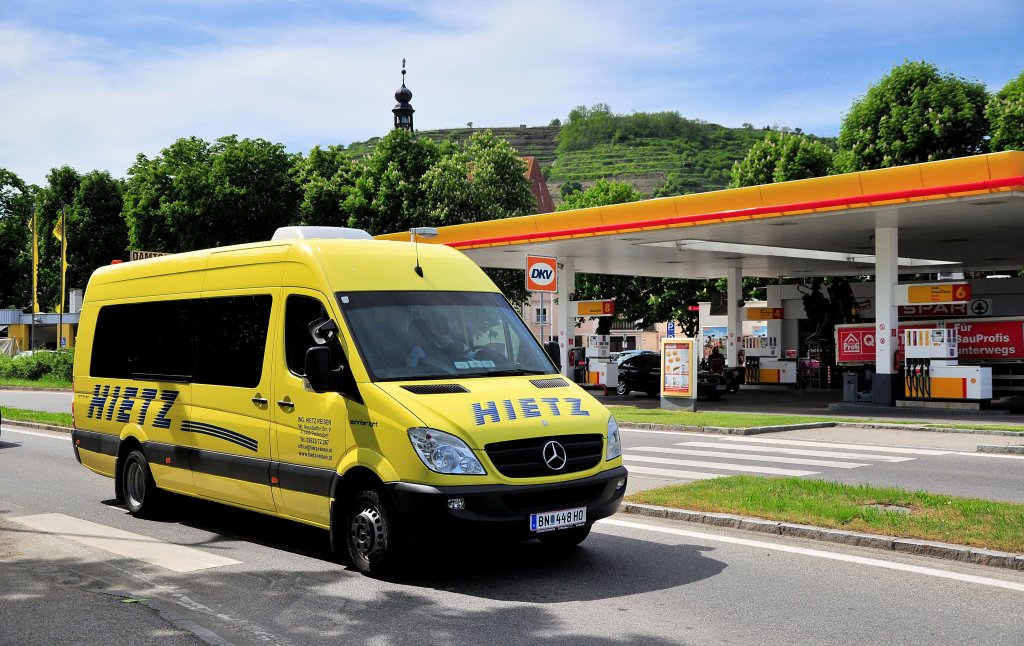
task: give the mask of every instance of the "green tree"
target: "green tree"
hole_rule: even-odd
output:
[[[25,308],[31,306],[31,240],[30,221],[35,187],[26,185],[18,176],[0,167],[0,276],[4,276],[0,283],[0,308]]]
[[[563,202],[558,206],[559,211],[625,203],[639,200],[643,197],[631,184],[624,182],[618,182],[599,179],[591,187],[584,191],[576,191],[563,196]]]
[[[1017,150],[1024,150],[1024,72],[1016,78],[1010,81],[990,99],[986,107],[985,114],[989,122],[991,138],[989,143],[992,151]]]
[[[355,184],[355,190],[347,196],[343,206],[350,227],[363,229],[374,235],[431,225],[430,215],[420,185],[423,175],[442,158],[442,150],[448,150],[453,144],[437,144],[426,138],[416,138],[405,129],[394,129],[381,139],[369,157]]]
[[[66,280],[68,289],[85,287],[94,269],[108,264],[115,259],[127,259],[128,235],[127,226],[122,215],[124,182],[114,178],[106,171],[94,171],[81,176],[72,204],[67,211],[67,248],[68,268]]]
[[[436,226],[441,226],[528,214],[536,210],[536,203],[525,176],[526,166],[507,142],[494,136],[490,130],[472,134],[463,147],[456,146],[424,173],[421,182],[426,209],[431,222]]]
[[[823,143],[798,134],[771,132],[762,141],[754,144],[743,159],[733,164],[731,188],[802,179],[827,175],[833,163],[834,151]]]
[[[293,175],[303,195],[299,207],[299,220],[301,224],[319,226],[348,226],[348,214],[351,209],[350,200],[359,200],[356,190],[356,183],[360,175],[362,167],[354,162],[341,146],[330,146],[325,149],[315,145],[307,157],[296,158]]]
[[[47,176],[47,185],[35,193],[35,202],[37,213],[38,239],[39,252],[38,293],[40,308],[46,311],[54,311],[61,299],[60,292],[61,242],[52,234],[62,209],[71,211],[81,183],[81,176],[72,168],[66,165],[52,170]],[[67,293],[63,297],[63,303],[67,306]]]
[[[220,138],[211,144],[195,137],[179,139],[152,160],[141,154],[130,170],[124,197],[124,214],[128,227],[130,244],[137,249],[174,252],[268,239],[278,227],[294,224],[298,218],[300,190],[292,176],[293,161],[281,145],[258,139],[238,139],[234,135]]]
[[[855,102],[842,121],[839,139],[844,172],[887,167],[966,156],[984,152],[987,123],[984,116],[987,94],[983,85],[948,74],[942,74],[930,63],[909,61],[895,67],[875,85],[870,87],[864,97]]]

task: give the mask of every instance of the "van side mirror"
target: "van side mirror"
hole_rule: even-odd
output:
[[[338,328],[337,324],[329,318],[321,318],[311,322],[308,327],[310,333],[316,343],[322,345],[327,343],[337,336]]]
[[[330,367],[331,359],[331,350],[325,346],[315,346],[308,349],[306,353],[304,367],[304,378],[314,392],[325,392],[331,389],[331,371]]]

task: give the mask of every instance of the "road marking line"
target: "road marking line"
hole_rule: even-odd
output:
[[[622,459],[633,462],[639,462],[665,464],[669,465],[686,466],[724,470],[787,476],[802,476],[815,475],[819,473],[814,471],[791,470],[769,467],[760,467],[748,465],[740,465],[700,461],[682,460],[667,458],[662,458],[625,454]]]
[[[6,425],[14,422],[5,422],[4,427],[5,432],[34,436],[52,439],[56,439],[70,441],[71,437],[69,434],[64,434],[56,431],[49,434],[23,430],[16,430],[9,427]]]
[[[620,430],[633,433],[652,434],[660,434],[677,436],[708,437],[709,433],[695,433],[675,431],[666,431],[654,430],[631,428],[627,426],[620,426]]]
[[[241,563],[235,560],[210,554],[196,549],[164,542],[156,539],[57,513],[51,513],[9,519],[43,533],[68,539],[129,558],[139,560],[177,572],[187,572]]]
[[[873,445],[864,445],[814,441],[758,438],[730,436],[723,436],[719,439],[724,441],[771,444],[812,447],[827,448],[833,448],[918,455],[948,455],[955,451],[893,447]]]
[[[703,480],[726,477],[726,474],[716,474],[692,471],[669,469],[664,469],[631,465],[629,468],[629,475],[639,474],[661,476],[677,479],[680,478],[694,480]]]
[[[695,442],[676,443],[676,446],[684,446],[703,447],[738,451],[757,452],[816,457],[827,457],[841,459],[853,459],[872,460],[884,462],[904,462],[918,459],[913,457],[906,457],[888,456],[859,453],[851,453],[840,451],[824,451],[805,449],[797,449],[768,446],[747,446],[734,443]]]
[[[786,464],[792,464],[850,469],[869,465],[865,463],[845,462],[784,457],[765,455],[740,455],[733,452],[696,450],[664,447],[630,447],[628,451],[640,451],[710,457],[719,457],[728,459]]]
[[[1024,592],[1024,583],[1020,583],[926,567],[888,561],[821,550],[734,537],[717,535],[674,528],[606,518],[596,523],[635,529],[644,530],[707,541],[727,543],[770,550],[876,567],[989,586]]]
[[[976,457],[983,457],[1007,459],[1024,460],[1024,455],[1004,454],[981,452],[958,452],[957,455]]]

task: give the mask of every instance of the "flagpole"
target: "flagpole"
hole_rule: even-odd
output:
[[[59,352],[63,347],[62,341],[63,325],[63,315],[65,292],[65,259],[66,220],[65,205],[61,204],[60,226],[61,234],[60,239],[61,243],[60,270],[61,274],[60,291],[60,304],[58,308],[59,319],[56,342],[56,348]]]

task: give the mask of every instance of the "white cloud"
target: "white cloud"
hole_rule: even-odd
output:
[[[666,4],[568,1],[471,3],[463,0],[433,3],[284,3],[228,4],[197,1],[171,12],[128,14],[91,23],[88,32],[25,19],[0,24],[0,165],[37,184],[52,167],[68,163],[81,172],[102,168],[122,177],[139,152],[152,156],[181,136],[195,135],[208,140],[227,134],[264,138],[303,152],[315,144],[349,143],[388,132],[394,92],[401,83],[400,60],[406,57],[418,129],[457,127],[471,120],[476,126],[542,125],[581,104],[608,103],[617,112],[676,110],[685,116],[726,124],[784,125],[832,135],[852,100],[902,58],[916,58],[922,42],[935,47],[926,30],[943,36],[961,24],[964,42],[985,44],[983,69],[966,60],[958,72],[969,77],[1015,76],[1024,65],[1015,43],[976,34],[1011,9],[984,2],[968,16],[953,2],[867,0],[853,7],[845,3],[784,2],[722,5],[692,2]],[[165,38],[132,40],[125,35],[162,29]],[[232,11],[245,13],[244,26],[232,26]]]

